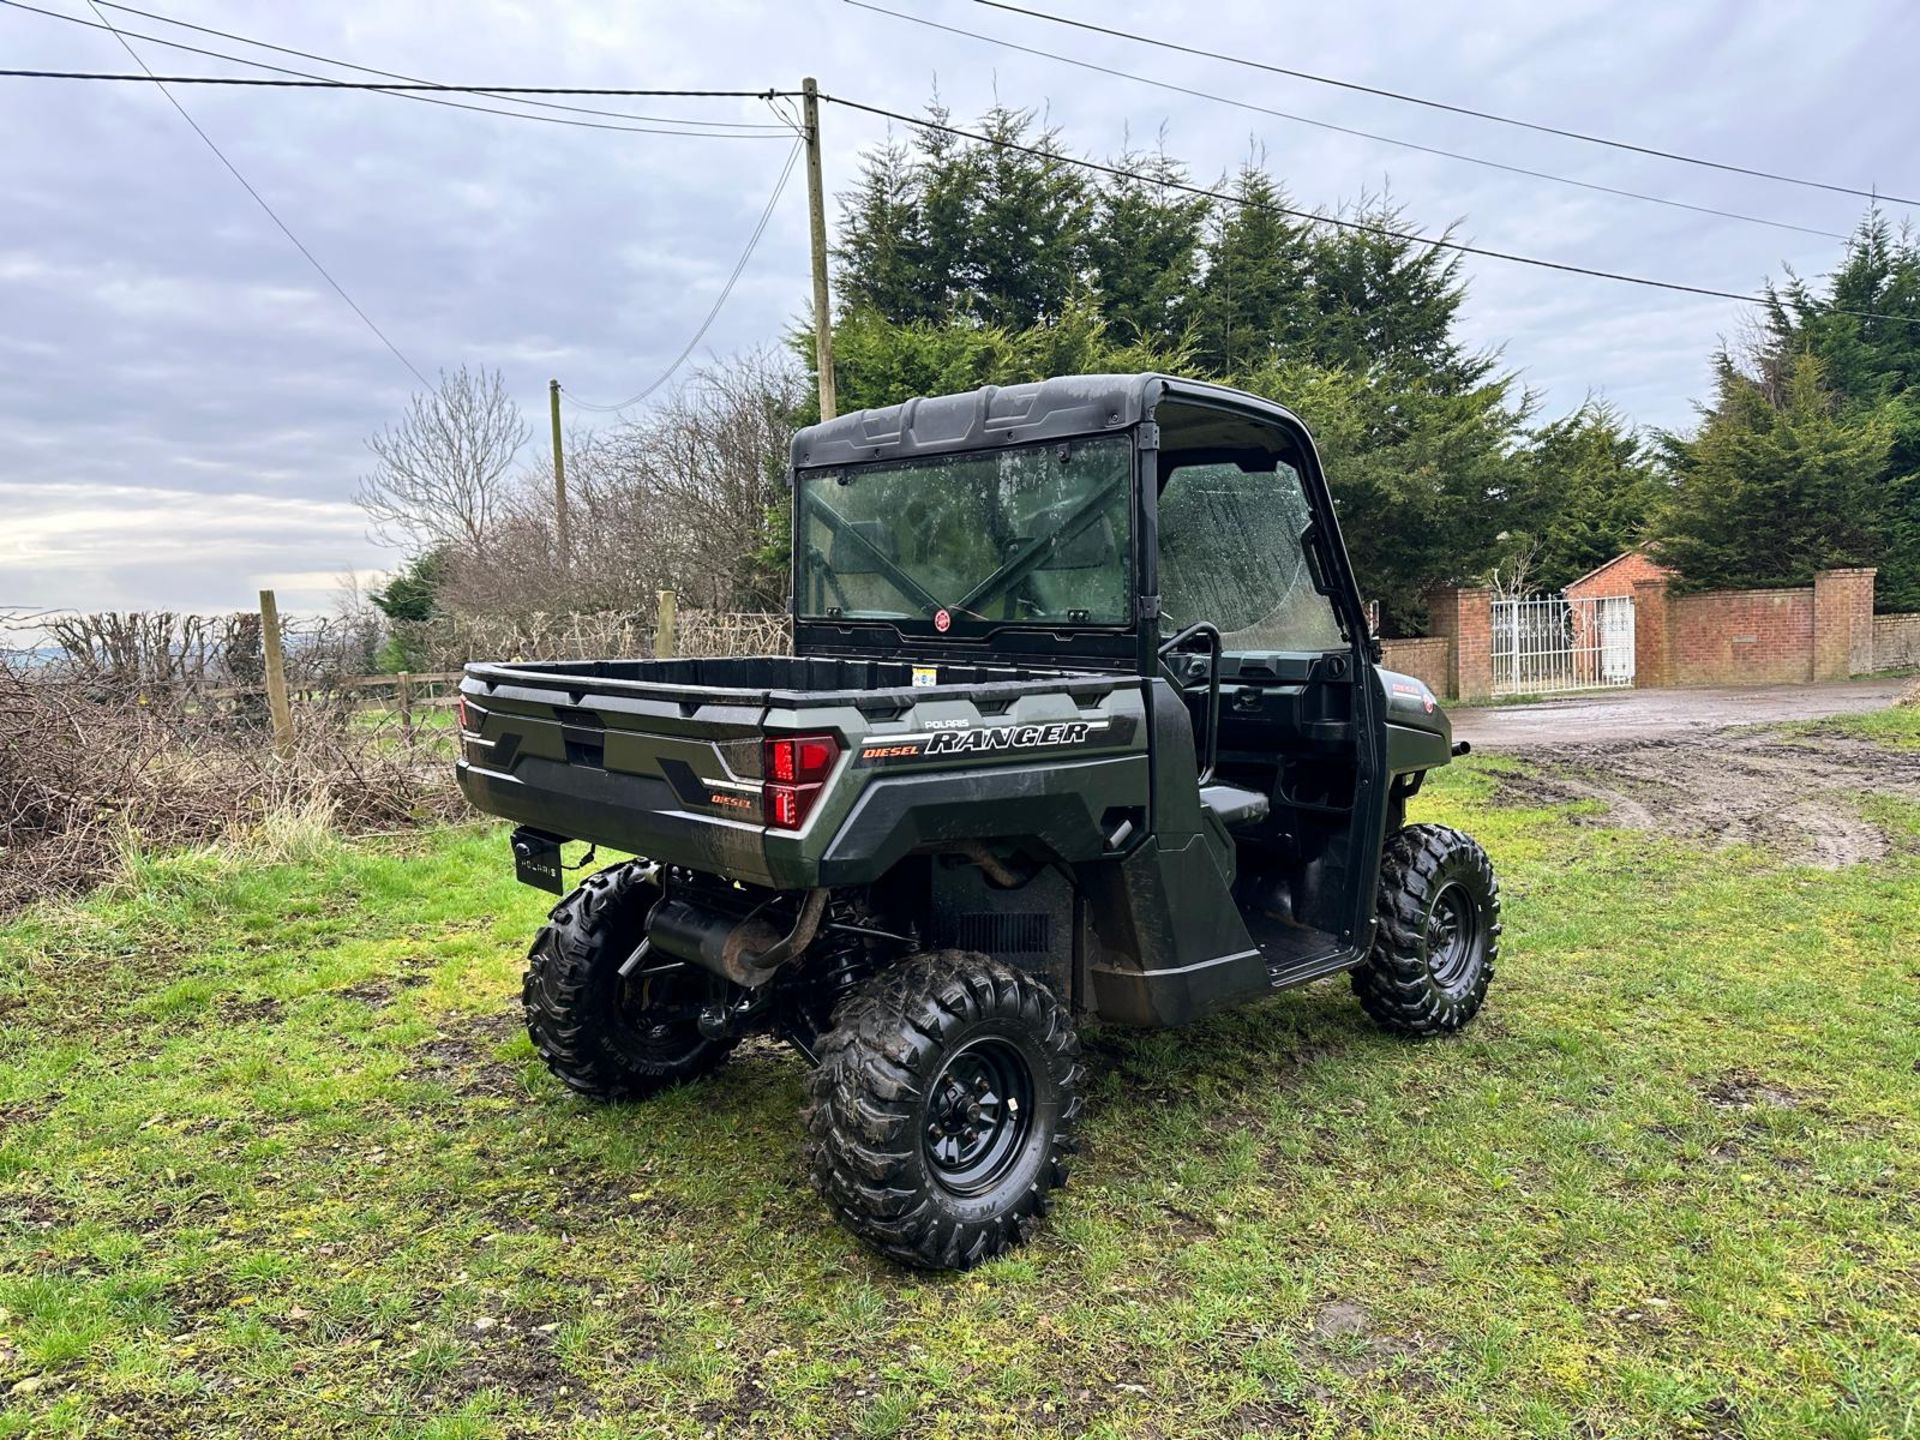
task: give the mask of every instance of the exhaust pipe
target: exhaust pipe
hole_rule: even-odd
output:
[[[823,887],[807,891],[791,928],[784,932],[759,909],[742,918],[669,894],[656,906],[649,920],[648,937],[652,948],[696,964],[749,990],[764,984],[779,966],[803,953],[815,937],[827,903],[828,890]]]

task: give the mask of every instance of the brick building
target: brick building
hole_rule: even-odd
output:
[[[1670,579],[1672,572],[1652,557],[1645,547],[1637,547],[1610,559],[1565,587],[1564,594],[1569,600],[1632,597],[1637,582]]]

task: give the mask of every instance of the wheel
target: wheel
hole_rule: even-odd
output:
[[[910,957],[869,980],[840,1005],[809,1083],[807,1162],[812,1181],[843,1225],[893,1259],[924,1269],[966,1269],[1000,1254],[1029,1236],[1051,1204],[1051,1190],[1066,1184],[1080,1106],[1078,1042],[1065,1009],[1037,979],[978,953],[945,951]]]
[[[1494,973],[1501,930],[1498,882],[1486,853],[1472,838],[1448,827],[1428,824],[1406,827],[1391,835],[1385,848],[1377,904],[1378,924],[1370,957],[1352,972],[1352,985],[1366,1011],[1384,1028],[1417,1037],[1457,1031],[1479,1011]]]
[[[631,860],[590,876],[554,908],[532,944],[523,985],[523,1004],[530,1038],[548,1067],[571,1090],[601,1102],[638,1098],[709,1072],[723,1062],[733,1042],[707,1039],[696,1023],[709,986],[704,973],[689,966],[661,974],[622,978],[617,972],[643,938],[647,916],[659,896],[654,866]]]

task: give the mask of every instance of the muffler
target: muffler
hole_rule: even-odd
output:
[[[780,965],[802,953],[813,940],[826,907],[828,889],[818,888],[807,891],[789,929],[762,907],[742,917],[700,903],[697,898],[669,894],[656,905],[649,919],[647,936],[651,949],[694,963],[749,990],[765,983]]]

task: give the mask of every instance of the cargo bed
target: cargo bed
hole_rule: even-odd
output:
[[[474,805],[554,838],[591,841],[748,883],[784,889],[862,882],[920,844],[938,798],[927,787],[956,789],[943,839],[972,827],[1038,825],[1067,848],[1099,852],[1101,793],[1146,791],[1142,682],[1137,675],[811,657],[738,657],[469,665],[461,686],[459,782]],[[768,743],[795,736],[825,738],[833,754],[820,776],[795,777],[793,823],[782,823],[770,808],[778,797],[765,769]],[[1007,804],[969,807],[962,793],[1005,766],[1033,769]],[[921,814],[885,793],[910,779]]]

